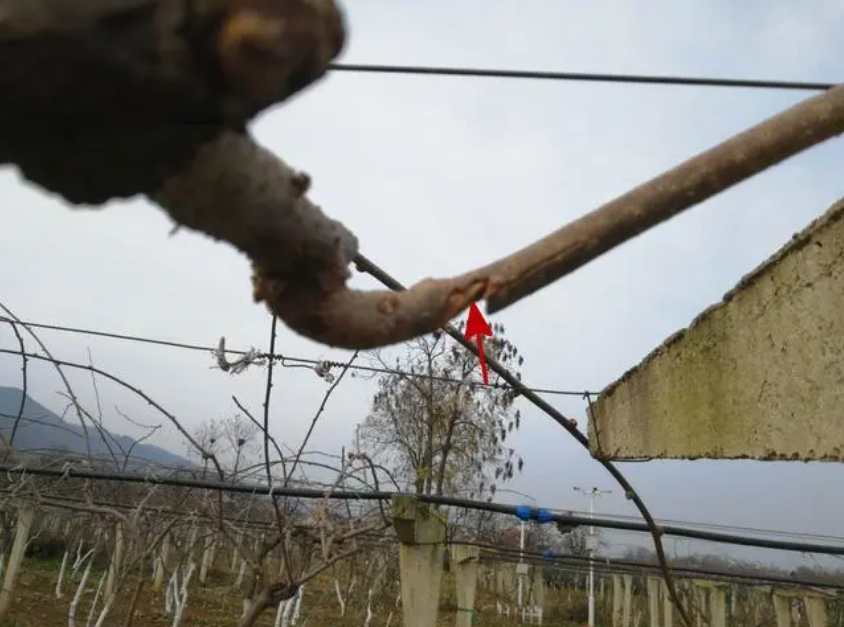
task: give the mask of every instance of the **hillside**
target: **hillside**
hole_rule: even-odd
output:
[[[96,428],[90,421],[86,421],[88,446],[87,447],[85,429],[77,422],[66,421],[27,395],[22,416],[24,420],[20,422],[15,435],[14,448],[19,452],[87,455],[89,446],[93,458],[114,463],[115,456],[121,465],[129,453],[130,466],[140,466],[193,467],[189,461],[160,447],[148,444],[135,444],[132,438]],[[22,389],[0,386],[0,431],[8,439],[20,407]]]

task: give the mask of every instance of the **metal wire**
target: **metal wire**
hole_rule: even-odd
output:
[[[462,67],[408,66],[377,64],[361,64],[339,63],[330,66],[330,70],[340,72],[378,74],[407,75],[472,78],[489,78],[558,81],[594,82],[626,84],[736,88],[806,91],[822,91],[832,88],[835,83],[795,81],[781,81],[758,79],[735,79],[711,77],[667,76],[626,74],[590,73],[526,70],[485,69]]]

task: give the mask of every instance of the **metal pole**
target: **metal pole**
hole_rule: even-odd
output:
[[[526,523],[522,520],[520,523],[520,551],[519,564],[517,567],[517,602],[518,608],[517,613],[521,615],[521,610],[523,598],[523,584],[524,576],[521,571],[524,567],[524,551],[525,545]],[[517,494],[530,500],[535,505],[537,504],[536,500],[528,494],[514,490],[506,489],[502,489],[497,492],[500,493],[507,492]]]
[[[595,627],[595,609],[594,586],[594,551],[591,544],[588,551],[589,563],[589,575],[588,584],[589,588],[588,595],[588,627]],[[590,494],[590,519],[594,519],[594,508],[595,488]],[[590,538],[594,538],[594,526],[590,525],[589,534]]]
[[[520,524],[520,554],[519,563],[522,564],[524,556],[525,532],[525,522],[523,519]],[[522,605],[523,585],[524,576],[519,572],[517,575],[518,582],[517,599],[518,608],[521,610]]]
[[[595,536],[595,529],[594,525],[590,525],[587,538],[587,553],[589,560],[588,583],[588,627],[595,627],[595,602],[594,579]],[[587,491],[579,487],[574,487],[573,490],[581,493],[590,497],[590,519],[594,519],[594,501],[595,497],[611,493],[611,490],[604,490],[594,487]]]

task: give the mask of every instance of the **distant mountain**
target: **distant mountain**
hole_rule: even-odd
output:
[[[97,428],[86,418],[87,440],[85,431],[78,421],[68,422],[27,395],[21,419],[16,430],[13,446],[17,452],[33,454],[71,455],[87,457],[89,448],[92,457],[102,462],[114,464],[115,456],[121,465],[128,454],[130,461],[128,467],[136,470],[144,466],[164,466],[170,468],[195,468],[194,464],[182,457],[159,447],[148,444],[138,444],[133,447],[134,439]],[[23,393],[19,388],[0,386],[0,430],[7,441],[11,434],[15,420],[18,414]],[[71,409],[68,415],[75,417],[75,412]]]

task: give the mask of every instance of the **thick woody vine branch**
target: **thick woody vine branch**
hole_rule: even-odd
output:
[[[632,238],[732,186],[812,146],[844,132],[844,84],[805,101],[688,160],[527,247],[482,268],[452,279],[425,279],[401,293],[372,291],[300,289],[277,280],[258,263],[254,278],[256,300],[262,300],[293,329],[317,341],[346,348],[372,348],[399,342],[439,329],[476,299],[487,299],[489,313],[498,311],[573,271]]]

